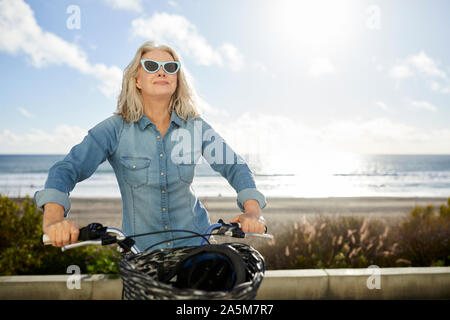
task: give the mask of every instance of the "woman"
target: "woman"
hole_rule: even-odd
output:
[[[266,205],[265,197],[256,188],[252,173],[243,159],[234,153],[218,134],[199,115],[195,108],[192,93],[186,80],[178,55],[169,46],[157,46],[152,42],[146,42],[138,50],[134,58],[124,71],[122,89],[118,101],[117,112],[91,129],[81,143],[73,147],[66,157],[51,167],[44,189],[35,193],[35,203],[44,210],[43,228],[55,247],[77,242],[80,228],[74,222],[66,220],[70,207],[69,193],[73,190],[76,184],[92,175],[100,164],[108,160],[114,170],[119,186],[123,203],[123,217],[122,230],[128,235],[173,229],[183,229],[203,233],[210,224],[208,213],[191,188],[197,161],[201,155],[210,163],[211,167],[225,177],[237,193],[237,204],[242,213],[231,221],[241,223],[243,231],[261,233],[265,230],[261,211]],[[195,238],[171,241],[172,238],[190,235],[186,233],[169,233],[134,238],[138,247],[142,251],[152,243],[167,241],[153,248],[167,248],[186,245],[198,245],[202,238]]]

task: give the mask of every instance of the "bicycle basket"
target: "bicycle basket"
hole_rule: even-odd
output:
[[[244,263],[245,269],[245,281],[234,286],[229,290],[213,291],[178,287],[172,282],[167,281],[168,277],[180,266],[180,262],[184,261],[201,247],[208,247],[208,245],[202,246],[190,246],[168,249],[160,249],[152,251],[146,251],[125,257],[119,264],[119,268],[123,283],[123,298],[127,300],[159,300],[163,299],[174,300],[184,299],[193,300],[198,300],[217,299],[221,300],[232,299],[254,299],[261,282],[264,276],[265,268],[265,263],[263,258],[258,251],[244,243],[227,243],[219,246],[225,246],[238,253]]]

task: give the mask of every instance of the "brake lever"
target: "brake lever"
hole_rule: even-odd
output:
[[[98,223],[91,223],[88,225],[80,229],[79,238],[79,239],[83,241],[90,240],[96,240],[101,239],[106,235],[107,227],[104,227],[102,224]]]
[[[263,233],[265,234],[257,233],[245,233],[245,237],[248,238],[256,237],[260,238],[264,238],[268,239],[273,240],[274,236],[271,234]]]
[[[87,240],[71,244],[61,247],[61,249],[63,252],[67,250],[79,247],[91,245],[100,245],[102,246],[117,243],[117,239],[115,236],[107,235],[103,235],[99,238],[101,239],[91,240]]]
[[[222,227],[218,229],[218,233],[222,232],[224,235],[233,237],[238,238],[242,238],[255,237],[264,238],[268,239],[273,240],[273,235],[269,234],[267,234],[267,226],[265,226],[265,230],[263,234],[259,233],[246,233],[242,231],[241,224],[236,222],[227,224],[221,219],[217,222],[222,224]]]

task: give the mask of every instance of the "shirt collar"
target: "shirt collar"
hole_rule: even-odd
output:
[[[176,112],[177,111],[172,111],[171,120],[171,122],[173,122],[179,126],[179,127],[183,125],[183,119],[180,118]]]
[[[144,130],[147,126],[152,125],[154,125],[152,121],[151,121],[144,113],[138,122],[138,125],[141,130]],[[183,122],[183,120],[179,117],[175,111],[172,111],[171,118],[171,122],[174,122],[178,127],[182,126]]]

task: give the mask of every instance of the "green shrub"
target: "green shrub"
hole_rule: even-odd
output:
[[[412,266],[426,266],[430,265],[441,266],[450,264],[450,205],[450,197],[446,205],[441,205],[438,214],[433,206],[429,205],[425,207],[415,207],[410,214],[409,218],[400,225],[398,229],[397,234],[399,244],[398,249],[398,254],[404,259],[410,261]]]
[[[83,273],[108,273],[117,274],[119,254],[112,247],[86,247],[73,249],[62,253],[60,248],[49,246],[45,246],[41,244],[42,228],[42,210],[38,209],[32,200],[27,197],[20,205],[7,197],[0,195],[0,274],[5,275],[44,274],[66,274],[67,267],[71,265],[78,265]]]

